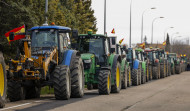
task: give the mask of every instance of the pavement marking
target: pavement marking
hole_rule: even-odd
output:
[[[18,105],[5,108],[1,109],[0,110],[1,111],[10,109],[24,106],[34,103],[38,103],[42,102],[46,100],[50,100],[48,99],[43,99],[45,100],[40,100],[28,103],[26,103]],[[49,98],[52,99],[54,98]]]
[[[14,106],[1,109],[0,110],[1,111],[14,108],[24,106],[31,104],[33,103],[24,103],[26,104],[22,104]]]

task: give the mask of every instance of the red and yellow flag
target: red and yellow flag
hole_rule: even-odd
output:
[[[140,44],[140,47],[143,49],[145,49],[145,42],[144,42]]]
[[[25,33],[25,25],[22,26],[17,28],[16,28],[6,33],[5,35],[9,43],[12,41],[18,40],[23,38],[26,36],[24,35],[19,35],[20,32],[21,33]],[[12,31],[13,32],[16,34],[14,37],[14,40],[9,41],[11,40],[9,40],[9,35]],[[18,34],[18,35],[17,35],[17,34]]]
[[[163,42],[163,46],[166,46],[166,42],[167,41]]]
[[[115,30],[114,27],[111,33],[114,34],[115,34]]]
[[[122,42],[123,42],[124,38],[120,40],[119,42],[120,46]]]

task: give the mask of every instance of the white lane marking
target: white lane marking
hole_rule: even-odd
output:
[[[1,109],[0,110],[1,111],[14,108],[23,106],[28,105],[33,103],[24,103],[26,104],[22,104],[14,106]]]
[[[14,108],[28,105],[34,103],[39,103],[45,101],[43,100],[38,100],[40,101],[36,101],[28,103],[18,105],[14,106],[1,109],[0,110],[1,111]],[[54,98],[49,98],[52,99]],[[47,100],[49,99],[44,99]]]

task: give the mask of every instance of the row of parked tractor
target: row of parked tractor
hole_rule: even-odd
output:
[[[117,37],[107,37],[106,35],[98,34],[93,34],[91,30],[86,34],[78,34],[78,32],[67,27],[52,25],[51,26],[45,25],[31,28],[24,34],[25,38],[19,40],[18,53],[16,58],[10,60],[7,64],[10,67],[7,69],[4,61],[3,54],[0,53],[0,105],[2,108],[7,97],[11,102],[25,99],[38,98],[42,87],[47,86],[54,88],[55,98],[59,100],[66,100],[72,97],[83,97],[85,87],[89,90],[94,89],[98,89],[98,93],[102,95],[108,95],[111,93],[119,93],[121,89],[125,89],[133,85],[137,86],[138,85],[143,84],[153,79],[157,79],[166,77],[172,74],[179,74],[186,70],[186,57],[177,58],[177,54],[173,53],[168,54],[162,49],[152,48],[148,48],[144,50],[140,48],[128,48],[117,43]],[[17,34],[10,32],[9,39],[13,41]],[[70,35],[72,39],[69,39]],[[69,41],[69,40],[71,40],[71,45]]]

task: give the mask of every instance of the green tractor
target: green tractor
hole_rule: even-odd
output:
[[[181,61],[177,54],[175,53],[170,53],[169,55],[173,57],[174,59],[175,66],[175,70],[176,74],[180,74],[181,72],[181,68],[182,66]]]
[[[138,61],[139,60],[141,64],[141,82],[143,85],[146,81],[147,77],[148,73],[147,75],[148,72],[146,66],[147,64],[144,57],[144,50],[140,48],[136,48],[138,49],[135,49]]]
[[[3,53],[0,51],[0,104],[0,108],[3,108],[5,104],[6,96],[7,81],[6,75],[6,71],[5,67],[6,67],[4,60]],[[2,49],[4,48],[1,48],[1,45],[0,48],[0,50]]]
[[[175,56],[172,55],[175,53],[169,53],[167,58],[168,58],[169,63],[171,64],[170,67],[171,74],[174,75],[175,73],[175,61],[174,63],[175,59]]]
[[[149,60],[149,80],[155,79],[159,79],[160,75],[160,64],[158,54],[158,50],[156,49],[146,49],[145,52],[147,53]]]
[[[181,56],[181,60],[183,64],[182,70],[183,72],[187,70],[187,59],[186,54],[182,55]]]
[[[121,56],[118,54],[111,54],[110,52],[109,39],[107,36],[99,34],[92,34],[92,31],[88,31],[88,34],[81,34],[76,38],[78,46],[77,48],[81,53],[81,57],[83,61],[84,66],[85,80],[85,84],[87,85],[87,89],[91,90],[92,89],[98,89],[99,94],[105,94],[107,95],[111,93],[109,92],[118,93],[119,93],[121,89]]]
[[[167,75],[167,70],[168,62],[166,57],[165,59],[165,51],[161,49],[158,49],[158,55],[157,55],[159,59],[160,65],[160,78],[165,78]]]
[[[122,89],[126,89],[126,88],[131,86],[132,83],[131,78],[131,70],[129,64],[129,62],[127,62],[127,57],[125,52],[126,48],[127,47],[121,47],[121,45],[117,44],[116,45],[117,39],[117,37],[109,37],[110,39],[110,47],[111,53],[115,53],[120,55],[122,59],[121,66],[121,75],[122,85]]]

